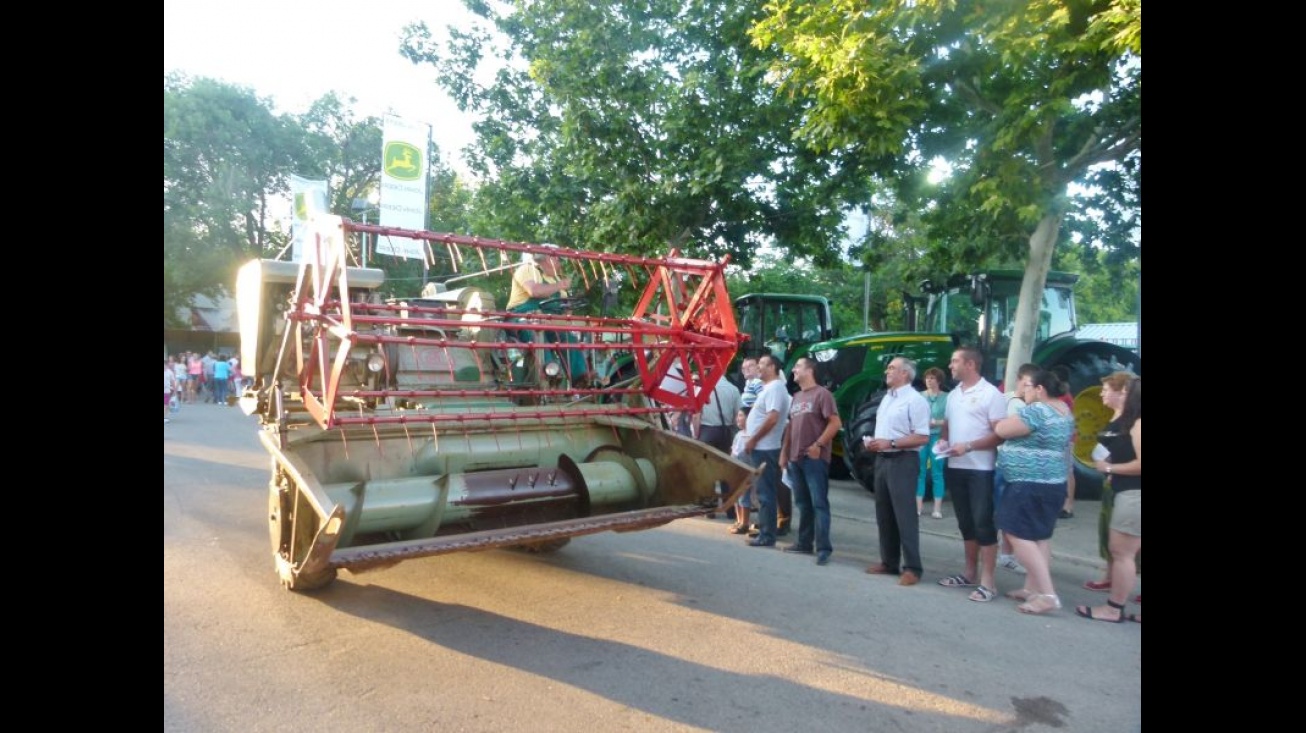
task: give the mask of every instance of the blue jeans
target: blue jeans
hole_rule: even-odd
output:
[[[766,465],[755,483],[758,507],[758,522],[759,532],[756,542],[774,544],[777,530],[777,493],[780,480],[780,470],[778,465],[780,449],[764,450],[755,449],[751,452],[750,459],[754,467]]]
[[[829,553],[833,551],[830,536],[831,516],[828,487],[829,464],[823,460],[804,456],[788,464],[795,503],[799,511],[796,546],[806,549],[814,548],[818,553]]]

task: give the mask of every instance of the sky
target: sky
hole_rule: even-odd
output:
[[[472,141],[471,118],[462,114],[436,84],[434,67],[415,65],[398,54],[399,38],[404,24],[423,20],[438,37],[447,25],[461,25],[471,18],[459,0],[375,0],[371,2],[332,0],[164,0],[164,72],[180,71],[194,77],[207,77],[252,89],[258,96],[271,98],[278,113],[304,113],[312,102],[330,91],[357,99],[350,107],[357,117],[382,116],[388,112],[432,125],[432,137],[447,163],[464,174],[467,169],[456,153]]]

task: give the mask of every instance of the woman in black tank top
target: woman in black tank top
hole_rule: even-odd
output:
[[[1136,581],[1137,570],[1136,557],[1141,550],[1141,378],[1126,372],[1117,372],[1103,379],[1102,401],[1116,412],[1113,419],[1099,435],[1099,442],[1109,452],[1105,458],[1096,461],[1096,467],[1108,476],[1114,497],[1107,539],[1109,554],[1106,578],[1102,581],[1087,581],[1084,586],[1091,590],[1105,590],[1111,592],[1105,606],[1078,606],[1075,613],[1088,619],[1117,623],[1128,619],[1141,622],[1141,615],[1125,614],[1126,603]]]

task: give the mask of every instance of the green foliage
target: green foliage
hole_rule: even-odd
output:
[[[791,141],[798,108],[774,95],[766,74],[769,59],[750,44],[746,31],[758,16],[761,2],[653,0],[598,4],[543,0],[502,10],[480,2],[465,3],[487,21],[478,29],[450,29],[451,44],[437,47],[425,25],[411,26],[402,47],[407,57],[435,68],[438,80],[463,109],[476,113],[478,142],[469,162],[483,182],[476,195],[477,224],[490,236],[644,254],[662,254],[672,247],[695,256],[729,256],[746,265],[759,245],[774,238],[795,254],[835,262],[845,188],[855,177]],[[492,84],[478,85],[478,66],[495,47],[505,48]]]
[[[234,272],[243,260],[284,246],[284,238],[268,233],[269,200],[287,189],[287,173],[302,150],[291,119],[271,113],[270,103],[249,90],[207,79],[192,80],[178,75],[164,76],[164,324],[176,324],[175,308],[186,305],[195,293],[213,294],[234,282]]]
[[[164,316],[166,325],[183,326],[177,315],[198,294],[215,296],[232,287],[236,268],[252,257],[272,257],[283,251],[290,239],[286,224],[290,174],[328,181],[331,210],[344,216],[376,222],[376,211],[358,212],[351,207],[355,199],[365,199],[379,187],[383,133],[379,117],[356,118],[348,106],[354,102],[330,93],[319,99],[302,116],[274,114],[271,100],[260,98],[250,90],[207,79],[165,76],[164,182]],[[438,231],[469,233],[474,192],[441,161],[438,148],[431,146],[430,226]],[[394,295],[413,295],[427,277],[421,262],[384,257],[367,263],[385,270]]]
[[[1077,318],[1080,324],[1126,322],[1137,321],[1139,317],[1141,278],[1141,265],[1137,259],[1113,264],[1115,252],[1085,245],[1071,244],[1058,248],[1054,269],[1080,273],[1080,278],[1075,288]]]
[[[349,216],[355,199],[367,199],[368,195],[378,189],[381,166],[380,152],[383,144],[382,121],[376,117],[357,119],[345,105],[355,99],[342,100],[334,93],[328,93],[314,102],[308,111],[296,118],[304,139],[303,153],[295,162],[295,173],[306,178],[328,181],[331,210]]]
[[[752,32],[757,47],[775,50],[772,72],[786,94],[804,109],[798,137],[815,152],[848,155],[856,149],[868,172],[895,186],[900,205],[919,214],[928,249],[917,265],[924,271],[962,272],[1009,260],[1041,273],[1048,260],[1037,257],[1035,232],[1041,224],[1067,222],[1081,239],[1112,249],[1116,277],[1137,252],[1136,236],[1142,220],[1135,193],[1141,177],[1141,3],[1137,0],[904,0],[870,4],[848,0],[812,3],[801,0],[772,0]],[[938,159],[950,164],[953,174],[936,185],[927,185],[924,171]],[[1071,196],[1071,183],[1090,187],[1089,196]],[[871,252],[866,259],[869,266],[881,264]]]
[[[1100,1],[1058,0],[979,2],[932,0],[878,3],[871,9],[851,0],[823,3],[776,0],[752,32],[757,44],[783,53],[773,66],[785,93],[808,104],[798,135],[813,149],[832,152],[855,144],[881,163],[875,171],[900,182],[902,196],[933,205],[928,221],[934,242],[987,251],[1009,251],[1013,238],[1027,237],[1042,216],[1064,210],[1067,184],[1082,179],[1093,165],[1125,159],[1141,149],[1141,46],[1134,31],[1142,22],[1137,0]],[[913,173],[938,157],[952,164],[955,176],[936,191],[920,189]]]

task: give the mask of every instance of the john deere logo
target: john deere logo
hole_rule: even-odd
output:
[[[406,181],[418,180],[420,174],[419,151],[415,146],[402,142],[388,142],[384,152],[384,169],[387,174],[396,179]]]

